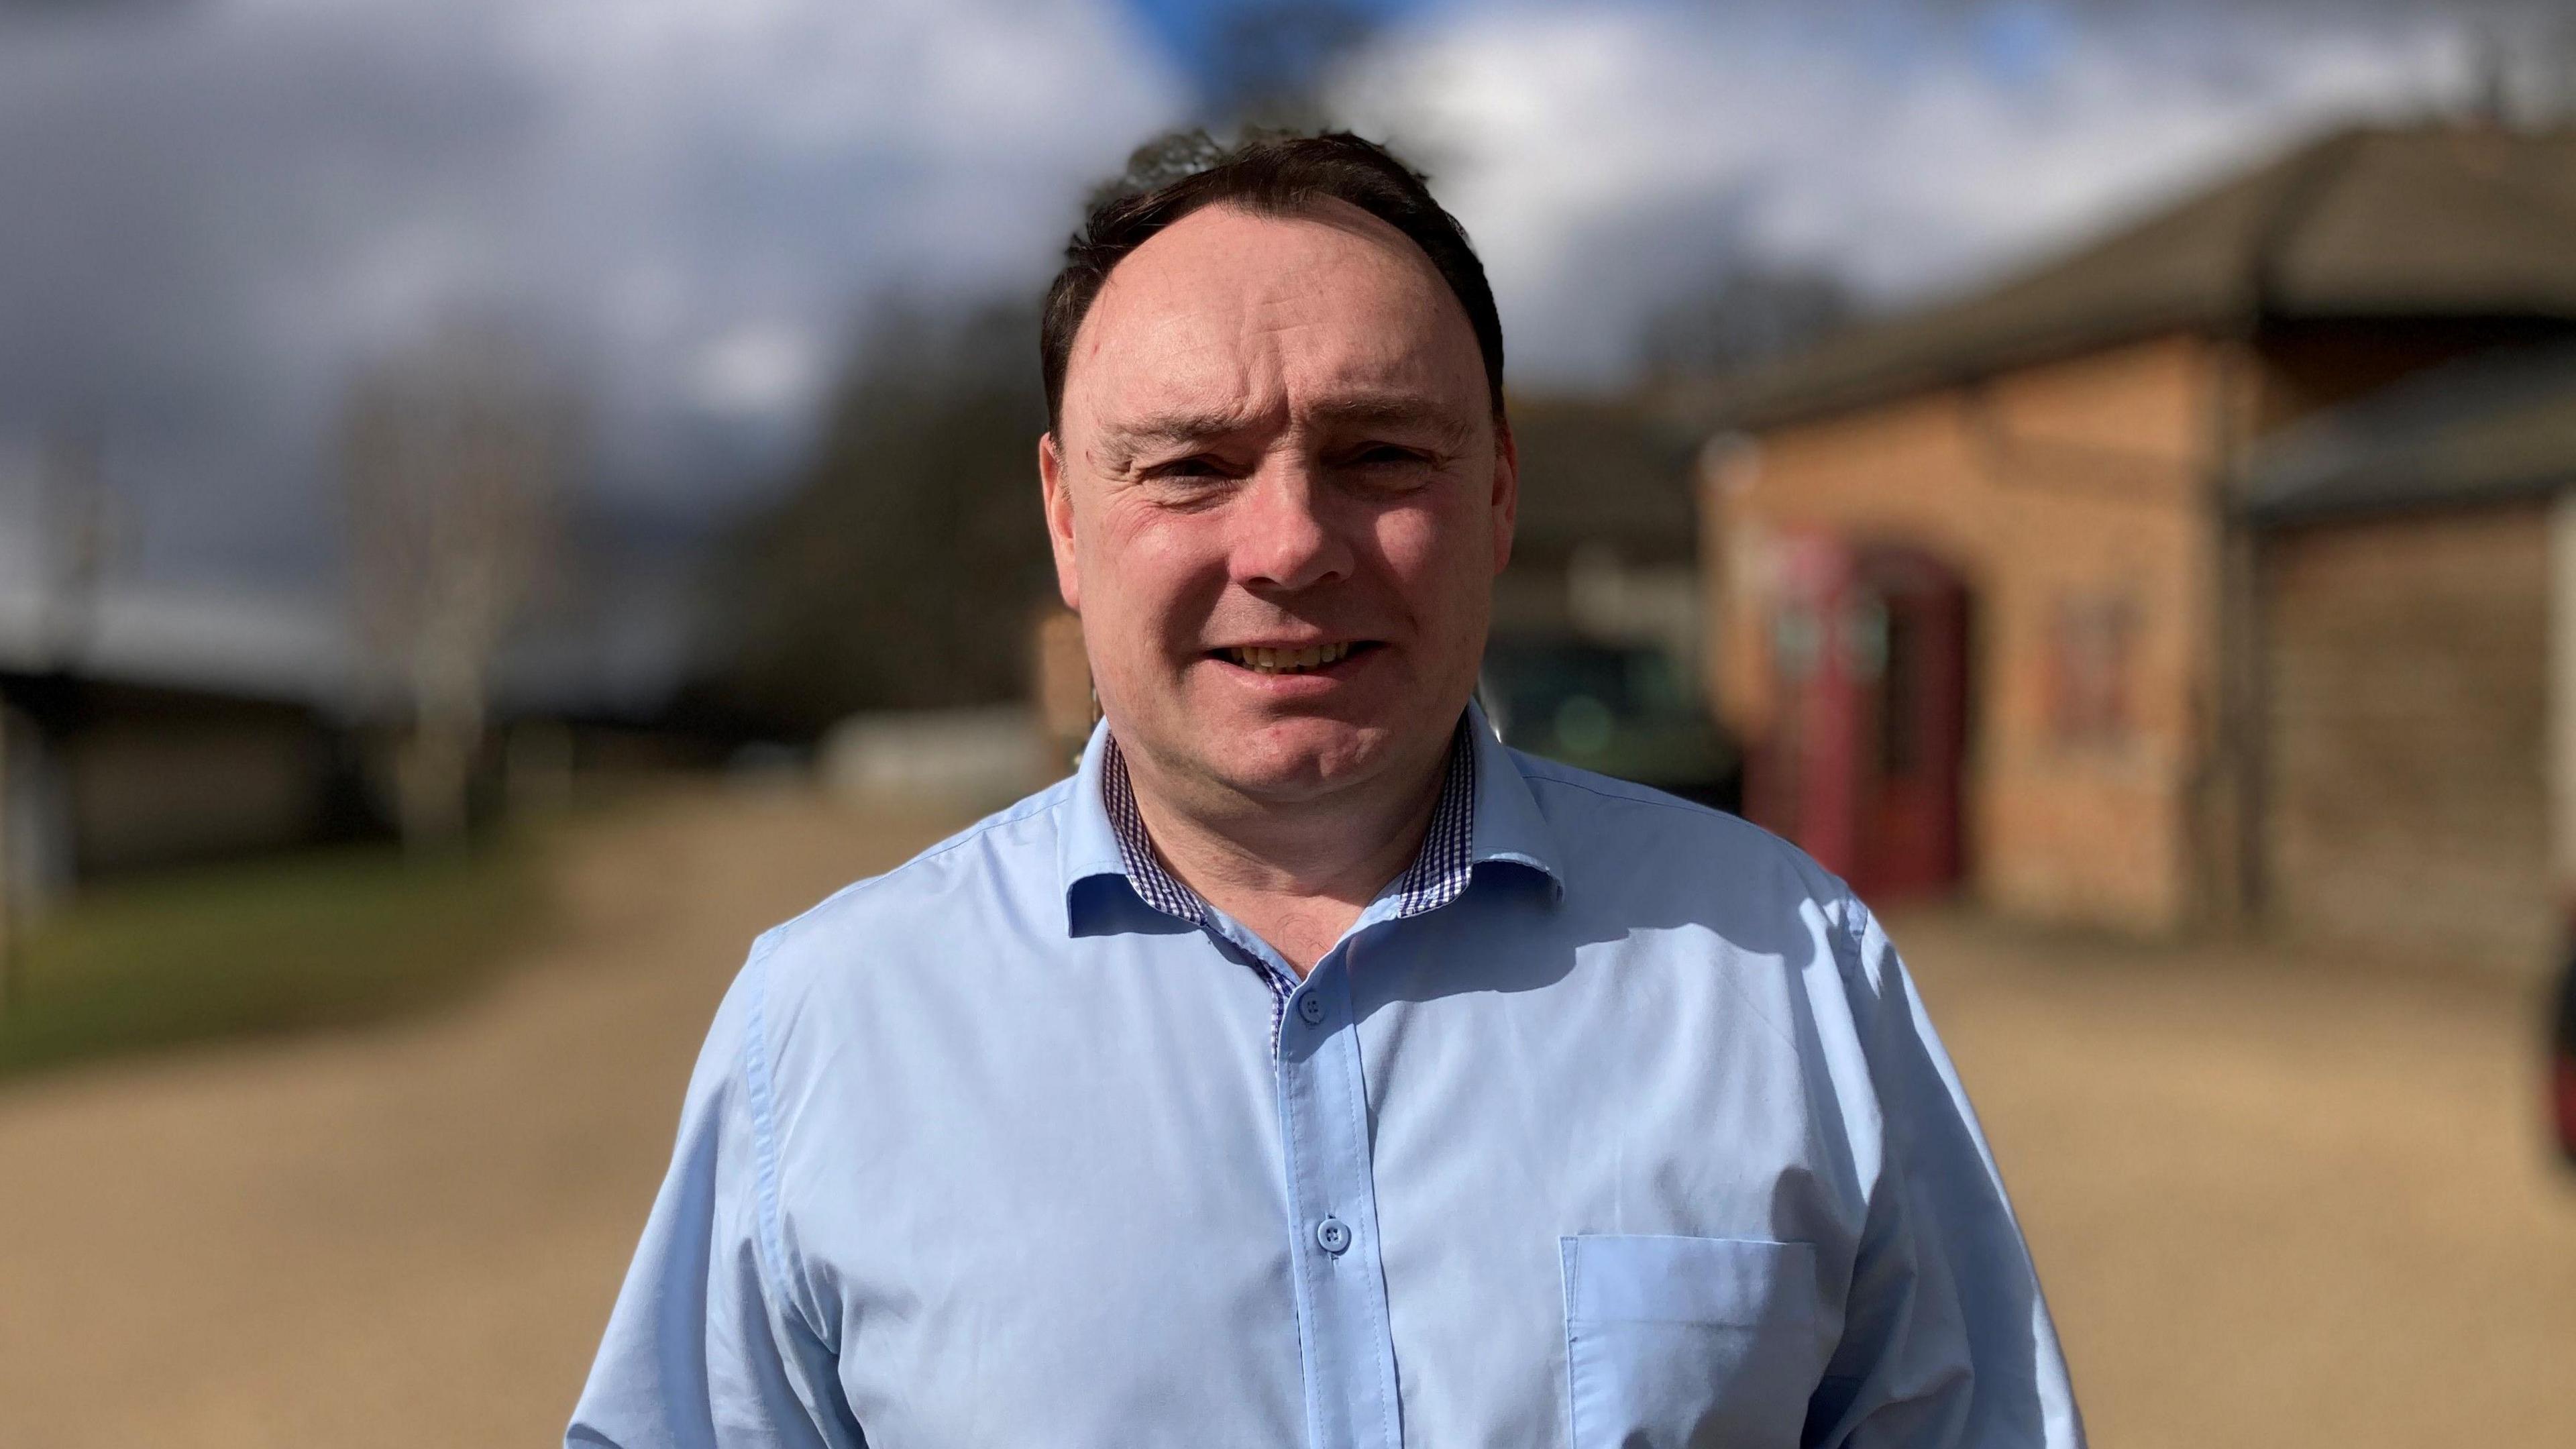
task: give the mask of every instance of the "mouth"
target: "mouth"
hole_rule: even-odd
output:
[[[1288,675],[1320,672],[1381,647],[1378,641],[1339,642],[1295,649],[1254,646],[1235,646],[1210,651],[1211,657],[1261,675]]]

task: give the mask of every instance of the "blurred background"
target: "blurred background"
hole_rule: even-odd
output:
[[[1987,1118],[2102,1445],[2567,1443],[2576,1430],[2576,1022],[2559,989],[2576,836],[2576,21],[2545,0],[1915,0],[1467,4],[1462,0],[0,0],[0,1444],[544,1443],[560,1433],[667,1154],[680,1089],[709,1013],[754,932],[1060,773],[1089,718],[1077,625],[1054,608],[1034,482],[1036,300],[1089,191],[1170,126],[1350,125],[1425,168],[1484,256],[1503,310],[1526,497],[1482,693],[1513,743],[1726,806],[1793,837],[1885,908]]]

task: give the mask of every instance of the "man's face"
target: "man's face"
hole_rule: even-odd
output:
[[[1143,244],[1114,269],[1072,343],[1057,432],[1040,445],[1047,515],[1062,596],[1081,615],[1097,688],[1120,742],[1181,788],[1271,802],[1312,799],[1436,760],[1473,685],[1488,625],[1493,579],[1508,557],[1516,494],[1512,445],[1492,416],[1480,352],[1464,311],[1426,257],[1391,226],[1337,202],[1320,217],[1261,217],[1223,206],[1198,211]]]

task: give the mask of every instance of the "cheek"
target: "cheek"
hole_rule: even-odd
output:
[[[1445,505],[1393,508],[1380,515],[1374,532],[1377,555],[1405,593],[1425,602],[1485,587],[1490,579],[1491,538],[1482,518],[1472,511]]]
[[[1117,621],[1116,636],[1136,651],[1157,651],[1172,638],[1195,638],[1210,606],[1223,589],[1226,573],[1222,536],[1202,518],[1150,511],[1106,509],[1089,536],[1084,561],[1087,613],[1093,597],[1100,599],[1100,613]]]

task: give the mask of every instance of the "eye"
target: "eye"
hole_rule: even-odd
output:
[[[1437,470],[1438,458],[1421,448],[1386,442],[1370,442],[1342,454],[1337,465],[1350,485],[1388,493],[1408,493],[1426,483]]]
[[[1159,479],[1219,479],[1232,476],[1231,471],[1221,459],[1209,454],[1197,454],[1167,462],[1155,464],[1143,470],[1144,476]]]

